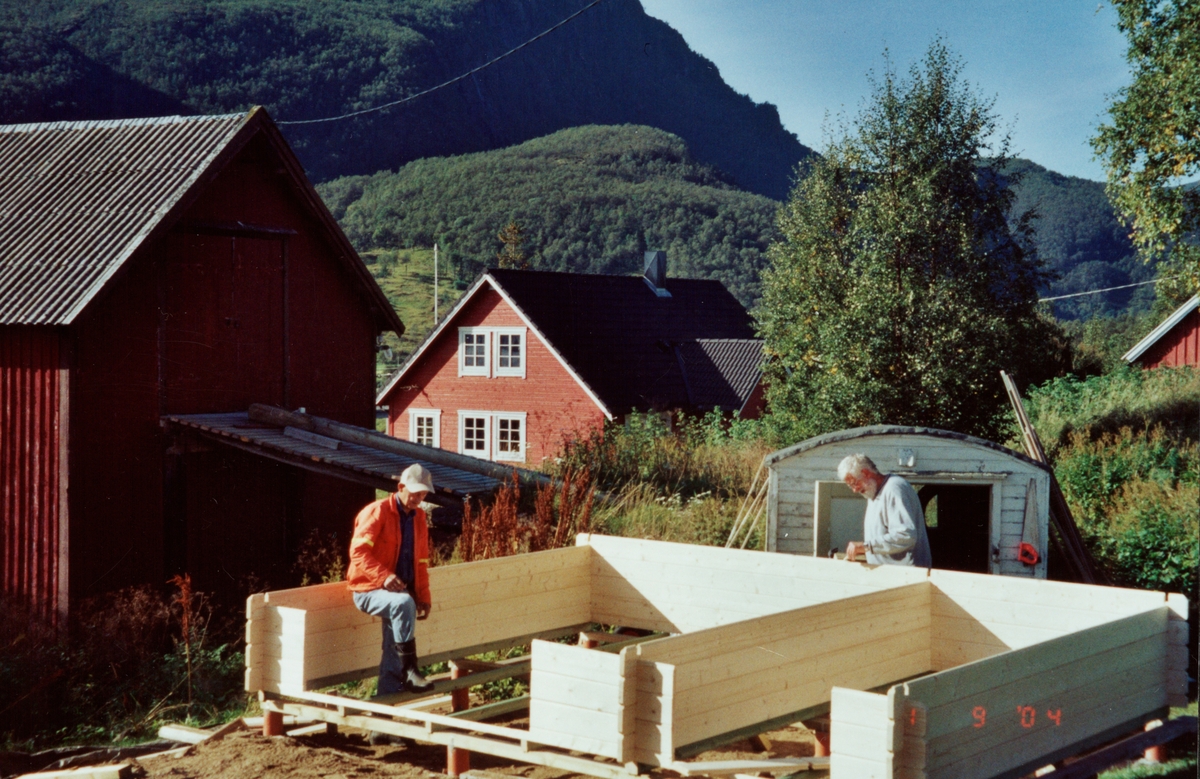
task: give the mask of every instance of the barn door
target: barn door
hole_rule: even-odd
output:
[[[165,324],[164,392],[167,413],[205,413],[245,411],[251,403],[284,404],[283,244],[281,239],[221,235],[173,234],[168,238],[162,283]]]

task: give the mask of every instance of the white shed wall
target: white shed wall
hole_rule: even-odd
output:
[[[894,473],[919,482],[992,484],[993,490],[992,507],[999,506],[1000,516],[998,525],[993,514],[991,524],[992,542],[999,550],[999,574],[1045,578],[1048,544],[1049,474],[1040,467],[993,449],[966,441],[920,434],[885,434],[864,436],[821,445],[771,464],[768,515],[770,532],[768,541],[771,551],[811,555],[814,547],[814,502],[816,481],[835,481],[837,466],[846,455],[865,452],[885,472]],[[1036,481],[1041,561],[1034,567],[1027,566],[1016,559],[1024,525],[1026,493],[1030,479]],[[899,466],[901,450],[912,450],[916,464],[912,468]],[[944,477],[930,476],[939,471]],[[989,473],[1003,478],[988,478]]]

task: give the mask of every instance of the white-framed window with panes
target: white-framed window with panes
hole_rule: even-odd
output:
[[[441,437],[440,432],[440,423],[441,409],[409,409],[409,440],[416,443],[440,448]]]
[[[527,442],[526,412],[504,412],[463,410],[459,414],[459,453],[496,461],[524,462]]]
[[[469,327],[461,327],[459,331],[459,347],[458,354],[459,376],[490,376],[490,332],[489,328]]]
[[[527,330],[522,327],[460,327],[459,334],[458,367],[459,376],[507,377],[525,378],[527,359]]]

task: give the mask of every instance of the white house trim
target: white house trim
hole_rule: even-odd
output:
[[[1159,325],[1125,354],[1122,359],[1127,362],[1131,363],[1137,360],[1168,332],[1178,324],[1188,315],[1200,306],[1200,295],[1196,295],[1183,304]]]

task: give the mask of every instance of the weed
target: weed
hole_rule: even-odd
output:
[[[345,551],[337,533],[322,534],[319,529],[313,529],[304,539],[298,548],[293,570],[300,578],[300,587],[316,583],[329,583],[345,580],[346,566]]]

